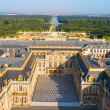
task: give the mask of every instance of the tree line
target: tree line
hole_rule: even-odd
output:
[[[14,35],[12,36],[18,35],[16,34],[20,31],[25,32],[23,31],[30,32],[32,31],[35,32],[48,31],[49,30],[51,25],[48,23],[51,19],[51,16],[38,16],[40,15],[36,16],[38,15],[34,16],[26,16],[28,15],[24,16],[6,16],[2,15],[1,17],[0,15],[0,36],[4,37],[7,36]]]
[[[91,32],[92,33],[91,38],[97,37],[100,38],[107,36],[110,36],[110,19],[106,18],[97,18],[99,17],[95,18],[94,17],[92,18],[88,17],[87,19],[86,17],[82,18],[80,17],[76,19],[77,18],[71,17],[60,17],[58,18],[60,23],[64,23],[65,24],[60,24],[59,26],[60,30],[68,32],[79,31]]]

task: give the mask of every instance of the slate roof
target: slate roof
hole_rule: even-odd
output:
[[[13,58],[9,57],[0,57],[0,64],[12,64],[21,60],[23,59],[19,57],[17,57]]]
[[[1,45],[1,48],[14,48],[12,49],[17,48],[24,48],[19,45]]]
[[[98,81],[103,78],[104,72],[105,71],[89,71],[86,76],[85,78],[88,78],[91,74],[95,80],[95,81],[99,82]]]
[[[18,76],[21,75],[22,75],[23,78],[27,79],[27,75],[21,70],[10,70],[6,73],[8,74],[8,79],[10,79],[14,80],[14,78],[18,79]]]
[[[9,70],[2,76],[4,77],[0,77],[0,86],[4,86],[4,84],[3,80],[7,79],[10,80],[10,79],[14,80],[14,79],[18,80],[18,76],[20,75],[24,78],[22,79],[26,78],[24,79],[27,80],[27,76],[26,73],[25,73],[21,70]]]
[[[1,73],[2,72],[7,68],[5,67],[1,68],[0,69]]]
[[[12,64],[11,67],[21,67],[24,63],[30,53],[31,52],[27,52],[23,55],[25,55],[25,59],[20,58],[22,59]]]
[[[84,47],[86,48],[99,49],[110,49],[110,44],[109,46],[106,42],[104,45],[99,44],[99,43],[94,45],[92,42],[91,46],[89,43],[87,46]]]
[[[13,45],[12,46],[14,45],[27,46],[35,44],[34,43],[34,41],[30,41],[26,40],[28,41],[0,41],[1,43],[1,45],[11,45],[9,46]]]
[[[77,55],[78,64],[79,64],[82,72],[85,72],[83,74],[83,78],[87,78],[91,75],[94,77],[95,81],[100,81],[98,80],[103,79],[103,77],[105,74],[105,72],[103,71],[88,71],[84,63],[80,57],[81,56]],[[98,59],[95,58],[91,59],[91,56],[86,55],[84,56],[82,55],[89,67],[94,68],[100,68],[98,64]],[[105,66],[101,67],[101,68],[104,68],[106,67],[106,64],[102,64]],[[82,68],[81,69],[81,67],[82,67]]]
[[[0,50],[0,56],[2,56],[5,52],[1,49]]]
[[[36,45],[43,46],[47,46],[45,45],[52,46],[77,46],[76,43],[77,42],[65,41],[35,41],[35,44],[33,45],[38,46]]]
[[[57,46],[55,45],[60,46],[65,46],[63,45],[68,46],[74,46],[72,45],[76,46],[80,46],[84,47],[88,45],[97,45],[104,46],[100,44],[102,43],[98,42],[92,42],[78,41],[39,41],[35,40],[29,41],[30,40],[22,41],[18,41],[14,40],[16,41],[0,41],[0,45],[5,45],[3,46],[7,45],[11,47],[11,45],[14,46],[14,45],[25,46],[33,45],[36,46],[36,45],[43,46],[47,46],[45,45],[52,46]],[[110,42],[105,42],[104,45],[109,45],[110,43]]]
[[[96,58],[91,59],[91,56],[89,55],[82,55],[89,67],[94,68],[100,68],[100,64],[99,66],[98,62],[98,59]],[[103,67],[101,67],[101,68],[105,68],[106,65],[103,63]]]

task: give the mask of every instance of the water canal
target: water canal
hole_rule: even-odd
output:
[[[57,17],[53,17],[52,22],[51,20],[51,25],[59,25]]]

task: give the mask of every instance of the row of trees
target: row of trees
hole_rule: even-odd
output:
[[[31,31],[35,32],[34,31],[36,32],[47,31],[49,30],[51,25],[48,23],[46,22],[49,22],[51,20],[51,16],[10,16],[12,17],[8,16],[0,16],[0,36],[3,36],[1,37],[5,36],[10,35],[8,36],[13,35],[13,36],[18,35],[16,34],[20,31]]]
[[[81,31],[92,32],[90,33],[95,34],[95,37],[101,38],[105,36],[110,36],[110,19],[104,18],[105,19],[101,18],[97,19],[93,18],[95,19],[91,18],[92,19],[88,18],[90,19],[80,18],[80,17],[77,19],[73,18],[75,19],[70,19],[72,18],[71,16],[69,20],[68,18],[70,17],[59,17],[59,21],[62,21],[60,22],[65,24],[60,24],[59,26],[60,30],[68,32],[77,31]]]
[[[67,19],[110,19],[110,17],[96,17],[90,16],[92,17],[84,16],[58,16],[58,19],[59,23],[67,23]]]

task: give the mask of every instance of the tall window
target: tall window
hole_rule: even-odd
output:
[[[45,62],[43,62],[43,67],[45,67]]]
[[[52,56],[49,56],[49,60],[53,59],[52,58]]]
[[[22,91],[22,86],[19,86],[19,91]]]
[[[68,63],[66,63],[66,68],[68,68]]]
[[[57,63],[55,61],[54,63],[54,67],[56,68],[57,67]]]
[[[39,64],[39,67],[41,67],[41,62],[37,63]]]
[[[105,53],[105,50],[103,50],[103,53]]]
[[[84,103],[87,103],[87,97],[84,97]]]
[[[102,53],[102,50],[100,48],[100,53]]]
[[[62,66],[62,63],[60,61],[59,63],[59,68],[63,67]]]
[[[59,74],[61,74],[61,70],[59,70]]]
[[[58,59],[57,58],[57,56],[54,56],[54,60]]]
[[[94,48],[94,53],[96,53],[96,50]]]
[[[96,103],[96,97],[92,97],[92,103]]]
[[[55,75],[57,73],[55,69],[54,72]]]
[[[92,87],[90,85],[89,90],[90,95],[92,92]]]
[[[49,67],[52,67],[52,63],[50,61],[49,63]]]
[[[63,59],[62,58],[62,56],[59,56],[59,60]]]
[[[98,48],[97,53],[99,53],[99,49]]]
[[[17,103],[17,97],[15,97],[15,103]]]
[[[106,53],[108,53],[108,50],[106,50]]]
[[[26,97],[24,97],[24,103],[26,103]]]
[[[41,55],[41,52],[38,52],[38,55]]]
[[[72,63],[70,63],[70,68],[72,68]]]
[[[70,53],[70,56],[73,56],[73,53]]]

